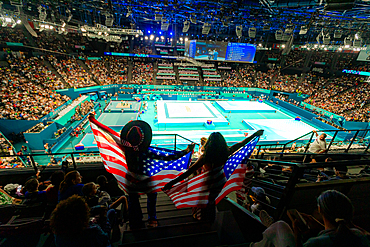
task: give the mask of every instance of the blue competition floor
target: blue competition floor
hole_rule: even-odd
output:
[[[301,121],[293,120],[297,116],[263,103],[254,102],[254,104],[247,104],[251,101],[230,101],[229,104],[219,104],[218,102],[188,101],[149,101],[148,108],[144,113],[139,115],[139,118],[147,122],[151,125],[154,134],[152,144],[172,148],[175,142],[173,134],[178,134],[190,140],[199,143],[200,137],[207,137],[214,131],[220,132],[225,138],[227,142],[234,142],[243,140],[246,133],[251,134],[260,129],[265,129],[264,135],[260,138],[262,143],[272,143],[288,141],[292,140],[317,128],[312,124]],[[127,122],[137,119],[139,113],[127,112],[104,112],[97,120],[110,127],[115,131],[120,132],[122,128]],[[97,148],[91,131],[87,128],[87,134],[82,138],[81,142],[88,150],[96,150]],[[177,145],[188,144],[188,141],[178,137],[176,140]],[[205,123],[209,118],[214,122],[213,126],[207,126]],[[216,122],[220,120],[220,124]]]

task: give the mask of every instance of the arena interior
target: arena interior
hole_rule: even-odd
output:
[[[220,0],[216,1],[162,0],[143,1],[133,0],[57,0],[51,1],[1,0],[0,8],[0,246],[211,246],[370,246],[370,83],[370,4],[368,0],[258,0]],[[158,176],[137,170],[133,173],[131,152],[145,152],[125,140],[129,135],[121,135],[125,126],[145,121],[151,132],[150,150],[162,150],[167,157],[192,152],[188,157],[188,165],[180,159],[175,174],[191,174],[186,178],[181,176],[178,186],[169,183],[176,175],[162,176],[156,191],[133,190],[143,176],[154,181]],[[219,201],[215,198],[225,192],[214,192],[217,182],[209,174],[217,168],[224,170],[229,191]],[[198,179],[202,182],[203,194],[195,199],[190,183]],[[149,134],[140,129],[141,146]],[[189,183],[175,196],[169,191]],[[158,157],[151,165],[156,169],[163,164]],[[178,206],[176,196],[181,197],[186,206]],[[110,157],[121,154],[119,162]],[[111,145],[109,156],[103,149]],[[228,169],[235,169],[229,178]],[[117,167],[125,162],[126,169]],[[194,205],[188,205],[190,197]]]

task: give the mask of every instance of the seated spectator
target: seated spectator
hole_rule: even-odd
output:
[[[61,182],[58,196],[58,200],[59,202],[66,199],[72,195],[76,195],[83,196],[82,189],[84,185],[82,183],[81,185],[82,179],[82,177],[78,171],[71,171],[66,174],[63,181]]]
[[[253,195],[249,195],[247,198],[247,202],[246,205],[248,210],[257,215],[259,215],[261,210],[265,209],[267,208],[263,205],[267,205],[270,204],[270,200],[266,195],[264,189],[260,187],[252,187],[251,190],[253,193]]]
[[[319,246],[332,247],[361,247],[370,246],[369,233],[353,224],[352,221],[354,209],[352,204],[349,198],[340,192],[333,190],[329,190],[322,193],[317,200],[318,210],[323,220],[323,224],[312,216],[301,213],[308,226],[302,226],[296,218],[293,223],[293,231],[288,224],[282,221],[279,221],[269,226],[263,234],[263,238],[260,242],[251,244],[250,247],[275,246],[301,246],[301,244],[303,233],[301,229],[306,229],[308,233],[319,232],[318,236],[309,238],[303,245],[305,247],[315,247]],[[260,220],[264,222],[264,218]]]
[[[120,198],[113,202],[110,196],[106,191],[98,190],[98,186],[95,183],[91,182],[86,184],[85,184],[83,188],[82,189],[84,195],[89,206],[92,207],[99,205],[107,206],[109,208],[114,209],[121,205],[122,204],[124,210],[127,211],[127,199],[125,196],[121,196]]]
[[[56,247],[78,247],[82,246],[99,247],[111,246],[108,235],[96,224],[89,223],[90,218],[88,205],[82,197],[74,195],[59,203],[51,216],[50,225],[55,235],[55,243]]]
[[[25,183],[25,187],[26,191],[24,195],[25,195],[25,199],[24,204],[29,205],[31,205],[41,203],[46,203],[46,191],[39,191],[39,181],[35,178],[31,178],[33,179],[30,179]]]
[[[104,191],[105,191],[110,195],[113,197],[117,196],[122,195],[123,192],[118,185],[117,180],[114,178],[108,181],[106,177],[104,175],[100,175],[99,177],[98,175],[96,182],[99,186],[99,190]]]
[[[121,205],[121,219],[125,218],[126,220],[128,217],[128,204],[126,196],[122,196],[113,202],[111,198],[107,192],[98,190],[98,186],[92,182],[84,185],[82,190],[84,194],[85,199],[91,210],[92,215],[98,214],[95,218],[98,218],[97,222],[107,234],[113,227],[117,226],[118,218],[116,209]]]
[[[50,204],[55,204],[55,206],[58,202],[58,194],[60,185],[64,179],[65,173],[62,171],[57,171],[52,174],[50,179],[51,183],[46,190],[46,192],[47,202]]]

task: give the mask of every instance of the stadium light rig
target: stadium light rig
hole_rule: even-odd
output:
[[[182,31],[184,33],[188,32],[188,31],[190,27],[190,22],[187,20],[183,22],[184,25]]]
[[[238,25],[237,27],[236,25],[236,34],[239,39],[242,37],[242,25]]]
[[[203,27],[202,28],[202,34],[208,35],[210,31],[211,27],[211,24],[209,23],[204,23]]]

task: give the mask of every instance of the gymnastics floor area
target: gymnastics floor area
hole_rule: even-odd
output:
[[[281,109],[269,104],[250,101],[183,101],[161,100],[159,101],[148,101],[147,109],[142,109],[141,102],[135,102],[135,110],[129,111],[109,111],[109,107],[115,107],[119,102],[109,103],[108,106],[97,120],[110,127],[115,131],[120,132],[124,125],[128,122],[132,120],[140,119],[149,123],[153,131],[153,136],[152,145],[173,148],[175,143],[182,148],[185,144],[189,144],[189,140],[193,141],[199,143],[200,137],[207,137],[213,132],[220,132],[225,138],[228,143],[238,142],[244,139],[246,134],[250,135],[260,129],[266,130],[260,140],[261,143],[273,143],[290,141],[311,131],[318,128],[303,121],[297,121],[293,115]],[[80,142],[89,150],[98,150],[92,134],[90,129]],[[175,138],[175,134],[181,135],[188,140],[183,139],[179,137]]]

